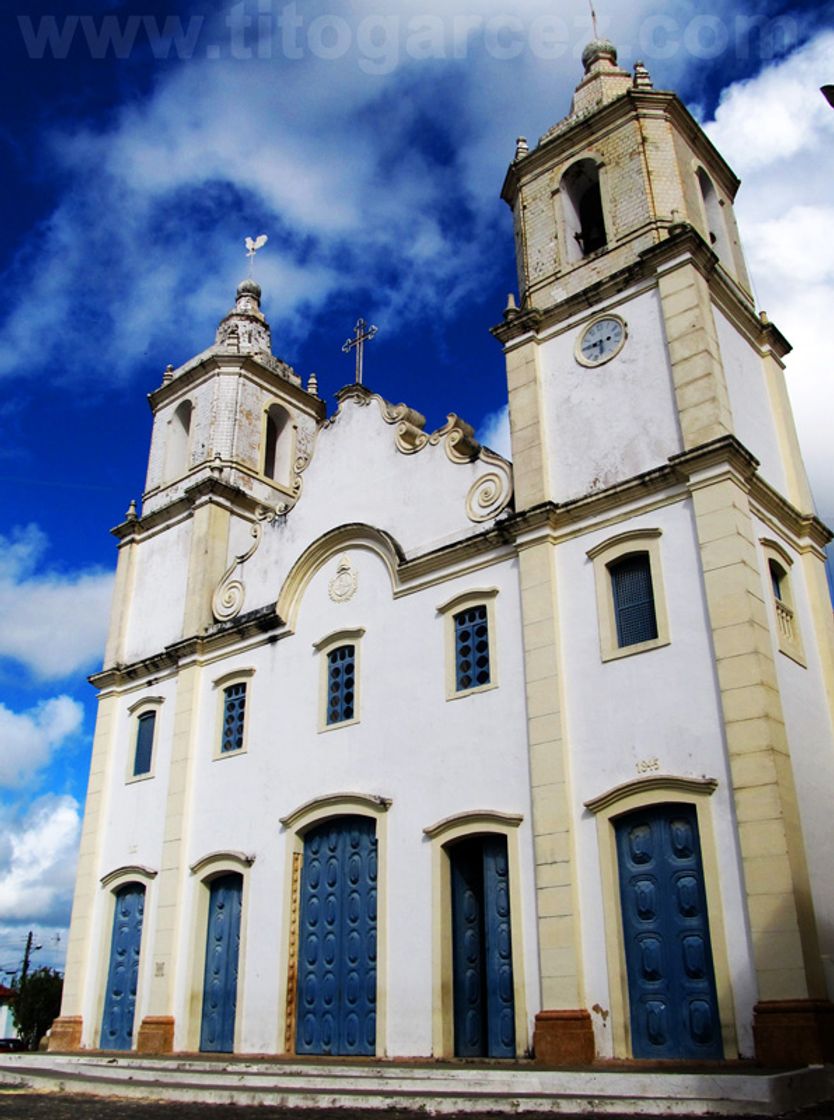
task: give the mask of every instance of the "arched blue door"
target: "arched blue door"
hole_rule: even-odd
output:
[[[628,979],[633,1056],[640,1058],[721,1058],[723,1054],[697,820],[694,807],[682,804],[665,804],[630,813],[616,822],[620,888]]]
[[[486,835],[460,841],[449,848],[452,883],[453,969],[455,1056],[515,1057],[515,1021],[507,845],[505,836]]]
[[[100,1041],[101,1049],[130,1050],[132,1046],[145,894],[144,885],[131,882],[116,891],[109,968],[104,1003]]]
[[[242,898],[242,876],[238,873],[230,873],[211,880],[207,932],[200,1047],[201,1051],[220,1052],[233,1052],[234,1043]]]
[[[362,817],[347,816],[325,822],[306,834],[302,867],[296,1050],[300,1054],[375,1055],[376,1043],[377,852],[374,820]]]

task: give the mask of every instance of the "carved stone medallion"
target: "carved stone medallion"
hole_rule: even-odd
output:
[[[358,588],[358,574],[352,567],[348,556],[344,555],[338,562],[336,574],[329,582],[329,595],[332,601],[339,603],[347,602],[353,598]]]

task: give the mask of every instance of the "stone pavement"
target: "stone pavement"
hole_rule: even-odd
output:
[[[265,1106],[239,1106],[187,1103],[161,1103],[67,1094],[36,1093],[0,1088],[0,1120],[367,1120],[377,1114],[385,1120],[414,1120],[414,1114],[388,1110],[378,1114],[360,1110],[298,1110]],[[802,1111],[785,1114],[783,1120],[834,1120],[834,1100]],[[445,1114],[444,1120],[493,1120],[494,1113]],[[541,1114],[518,1112],[515,1120],[541,1120]],[[633,1120],[637,1113],[609,1115],[606,1120]],[[568,1115],[561,1114],[560,1120],[573,1120]]]

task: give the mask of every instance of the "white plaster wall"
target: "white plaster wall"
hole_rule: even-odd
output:
[[[186,520],[140,541],[135,551],[135,568],[132,588],[126,592],[131,596],[124,648],[124,659],[129,662],[160,652],[169,644],[181,638],[187,582],[191,528],[191,520]]]
[[[577,872],[582,912],[581,923],[588,1006],[611,1007],[604,939],[598,935],[604,924],[596,818],[582,807],[584,802],[640,775],[639,762],[657,763],[657,774],[717,778],[719,785],[709,801],[721,865],[721,890],[738,1025],[750,1022],[756,997],[750,942],[747,933],[740,858],[735,834],[733,802],[706,605],[703,593],[693,515],[688,501],[636,517],[627,523],[627,528],[659,528],[661,558],[671,644],[605,663],[601,661],[593,565],[586,551],[626,527],[622,524],[565,542],[556,551],[564,688],[572,771],[577,851]],[[610,1032],[597,1021],[597,1034],[606,1054],[611,1054]],[[752,1038],[746,1026],[739,1037],[743,1052],[752,1052]]]
[[[575,360],[575,345],[591,316],[545,343],[540,349],[546,427],[550,457],[553,500],[560,502],[600,489],[664,464],[669,456],[682,450],[674,393],[657,293],[653,290],[605,308],[626,320],[629,340],[617,356],[597,368],[587,368]],[[596,307],[594,316],[604,309]]]
[[[761,462],[761,475],[782,494],[787,493],[787,484],[761,359],[753,348],[726,318],[719,309],[714,307],[714,314],[736,437]]]
[[[216,408],[215,401],[216,382],[214,378],[208,378],[193,384],[188,391],[176,396],[157,411],[154,418],[145,491],[174,482],[175,479],[166,477],[166,447],[170,424],[176,410],[185,400],[189,400],[192,405],[189,445],[188,468],[211,456],[215,436],[214,425]],[[158,497],[149,499],[145,505],[145,513],[156,508],[164,502]],[[167,492],[164,501],[170,500]]]
[[[380,962],[380,998],[388,1001],[387,1037],[378,1039],[390,1055],[430,1055],[432,1044],[432,878],[430,845],[422,829],[446,817],[473,809],[491,809],[524,814],[520,835],[522,914],[513,914],[513,937],[523,938],[529,1017],[538,1009],[533,870],[519,603],[515,565],[510,562],[394,601],[387,571],[378,558],[361,550],[347,551],[358,575],[358,591],[351,603],[334,604],[328,596],[328,583],[337,570],[334,559],[315,575],[306,591],[295,636],[219,662],[205,673],[201,703],[200,753],[195,762],[189,863],[212,851],[231,849],[256,855],[249,883],[247,942],[239,1012],[243,1017],[243,1049],[256,1052],[283,1048],[277,1034],[281,940],[287,922],[286,845],[291,839],[278,820],[308,800],[328,793],[353,791],[390,797],[393,803],[384,820],[388,872],[380,887],[380,910],[387,922],[387,938]],[[446,701],[444,620],[436,607],[467,587],[500,587],[495,603],[498,688],[465,698]],[[312,644],[336,629],[365,627],[360,647],[360,722],[352,726],[318,732],[322,656]],[[244,755],[213,758],[217,724],[217,693],[210,681],[237,667],[255,667],[247,695],[248,749]]]
[[[803,570],[799,556],[782,542],[795,561],[789,572],[797,628],[802,639],[807,666],[801,666],[778,649],[777,624],[766,559],[760,549],[760,563],[763,576],[763,594],[771,630],[773,652],[799,805],[822,954],[834,959],[834,870],[831,863],[834,850],[834,814],[832,810],[832,792],[834,788],[834,737]],[[757,526],[757,536],[772,536],[772,530],[762,521]]]
[[[13,1021],[10,1004],[5,1003],[0,1003],[0,1039],[18,1038],[18,1033]]]

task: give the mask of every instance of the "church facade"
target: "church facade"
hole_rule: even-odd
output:
[[[758,1060],[768,1065],[834,1060],[834,900],[829,856],[834,847],[834,627],[823,562],[829,531],[816,519],[787,400],[782,363],[789,344],[755,307],[732,211],[738,180],[675,95],[654,89],[646,69],[620,70],[612,44],[593,42],[569,114],[532,148],[520,139],[502,191],[513,215],[520,289],[494,331],[506,353],[513,464],[481,445],[460,417],[429,433],[420,414],[352,384],[329,416],[315,386],[274,356],[257,284],[245,280],[211,347],[165,377],[150,399],[154,423],[144,504],[117,529],[119,564],[100,697],[69,944],[63,1010],[52,1032],[52,1049],[510,1059],[527,1055],[565,1066],[605,1059]]]

